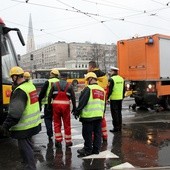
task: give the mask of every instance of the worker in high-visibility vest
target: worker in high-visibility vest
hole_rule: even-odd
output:
[[[31,78],[31,77],[30,73],[26,71],[25,73],[24,71],[24,76],[25,80],[29,81]]]
[[[33,148],[34,148],[32,140],[32,136],[37,134],[40,132],[41,128],[41,121],[39,107],[38,99],[38,95],[35,86],[30,82],[25,80],[23,76],[24,72],[22,68],[17,66],[14,67],[10,69],[10,76],[15,85],[17,85],[15,89],[14,89],[10,100],[9,111],[6,120],[4,121],[2,126],[0,126],[0,132],[5,132],[10,131],[11,137],[12,137],[18,140],[18,147],[24,163],[24,168],[22,169],[36,170],[36,165],[34,157],[34,153]]]
[[[59,76],[60,74],[57,68],[53,68],[50,73],[50,78],[46,81],[41,89],[40,94],[39,92],[39,97],[40,111],[43,104],[44,106],[44,116],[43,116],[47,132],[47,134],[49,141],[51,141],[53,136],[53,132],[52,115],[52,107],[51,109],[47,108],[48,104],[48,96],[51,89],[53,83],[55,83],[59,81]]]
[[[106,97],[104,89],[97,84],[97,77],[95,73],[91,72],[90,72],[86,75],[85,79],[87,80],[88,84],[81,93],[79,98],[79,102],[78,106],[73,114],[77,120],[78,116],[79,117],[81,118],[79,119],[82,123],[82,135],[84,139],[84,146],[82,149],[78,149],[77,151],[80,157],[81,156],[85,156],[93,154],[99,154],[100,151],[102,135],[101,130],[101,125],[102,119],[104,115],[106,100],[105,96]],[[95,137],[93,139],[92,135],[93,136]]]
[[[110,69],[111,76],[109,80],[108,96],[107,96],[109,101],[110,99],[110,107],[112,118],[113,129],[110,130],[110,132],[120,132],[122,129],[122,112],[121,114],[122,108],[122,102],[124,97],[125,91],[125,83],[123,78],[119,75],[118,74],[119,69],[116,67],[112,66]]]
[[[95,73],[97,77],[97,81],[98,85],[102,87],[103,89],[104,87],[105,92],[107,92],[108,84],[108,79],[105,73],[99,69],[95,61],[90,61],[89,63],[88,72],[93,72]],[[103,142],[107,142],[108,135],[107,130],[107,125],[105,115],[104,116],[102,120],[102,136]]]

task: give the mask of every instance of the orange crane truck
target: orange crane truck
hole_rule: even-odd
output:
[[[119,70],[119,74],[124,77],[125,81],[130,83],[126,83],[127,93],[129,93],[131,97],[133,97],[136,103],[132,106],[134,110],[137,106],[141,107],[154,109],[156,105],[157,106],[161,106],[165,109],[170,109],[170,36],[158,34],[140,37],[117,41],[117,57]]]

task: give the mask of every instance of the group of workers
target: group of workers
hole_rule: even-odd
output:
[[[103,142],[107,142],[108,135],[107,132],[107,125],[105,117],[105,110],[108,99],[110,103],[110,107],[112,118],[112,122],[114,129],[111,129],[110,132],[117,132],[121,131],[122,127],[122,116],[121,112],[122,108],[122,101],[124,97],[124,81],[122,77],[117,74],[119,69],[115,67],[111,67],[110,70],[111,77],[108,79],[107,75],[99,69],[95,61],[90,61],[89,63],[87,76],[86,74],[85,78],[86,82],[86,87],[81,91],[78,104],[76,108],[76,99],[74,91],[72,85],[67,83],[67,75],[60,75],[59,71],[55,68],[51,70],[50,74],[50,78],[45,82],[40,92],[39,97],[40,109],[44,104],[44,116],[43,116],[47,131],[48,139],[52,141],[53,133],[53,128],[54,126],[55,144],[56,148],[61,148],[62,144],[63,138],[65,139],[66,147],[72,146],[71,129],[71,122],[70,113],[72,113],[77,120],[78,117],[81,123],[82,121],[82,134],[84,141],[84,147],[78,150],[79,155],[84,156],[89,155],[93,153],[98,154],[100,150],[101,144]],[[64,137],[61,131],[62,122],[64,126]],[[70,99],[72,102],[72,111],[70,104]]]
[[[0,126],[0,134],[9,135],[9,131],[11,137],[18,139],[18,146],[24,163],[25,169],[33,170],[36,169],[34,158],[33,143],[32,136],[35,135],[41,131],[41,119],[44,118],[46,128],[49,141],[52,141],[53,135],[55,135],[55,144],[56,148],[62,148],[63,137],[65,140],[66,148],[72,146],[71,125],[71,117],[70,113],[74,114],[75,119],[79,118],[79,121],[82,122],[82,134],[84,141],[84,148],[76,150],[80,156],[86,156],[92,154],[99,154],[102,141],[107,142],[108,135],[107,132],[107,125],[105,117],[105,113],[106,105],[109,100],[112,119],[112,123],[114,128],[109,131],[112,132],[120,132],[122,129],[122,116],[121,112],[122,108],[122,101],[124,97],[124,81],[122,77],[118,75],[118,68],[112,66],[110,70],[111,75],[109,79],[104,72],[99,69],[94,61],[90,61],[87,75],[85,77],[86,83],[86,87],[81,91],[78,104],[76,108],[76,98],[72,85],[67,82],[67,74],[60,74],[56,68],[52,69],[50,73],[50,77],[44,84],[38,96],[36,89],[32,82],[30,80],[30,74],[23,71],[23,69],[17,66],[12,68],[10,71],[10,76],[13,82],[13,89],[10,101],[9,110],[7,117],[2,126]],[[40,113],[44,104],[44,115],[41,117]],[[64,127],[64,137],[61,131],[62,123]],[[73,103],[71,108],[70,100]]]

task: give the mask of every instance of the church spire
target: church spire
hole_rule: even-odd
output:
[[[34,37],[33,31],[32,20],[31,15],[30,13],[29,20],[29,26],[27,40],[27,53],[28,53],[35,50],[35,46]]]

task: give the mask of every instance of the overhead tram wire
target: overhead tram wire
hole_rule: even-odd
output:
[[[97,16],[103,16],[101,17],[105,18],[103,17],[112,19],[109,21],[114,20],[120,20],[127,22],[139,25],[141,25],[149,27],[153,27],[155,26],[151,26],[143,24],[133,22],[125,20],[126,16],[125,15],[123,20],[122,19],[122,17],[116,18],[108,17],[96,14],[84,12],[75,8],[70,6],[71,5],[65,4],[72,8],[73,9],[68,9],[51,6],[39,4],[33,3],[28,2],[30,3],[26,3],[28,4],[39,6],[50,8],[56,9],[63,10],[71,12],[81,13],[88,16],[89,17],[93,18],[94,19],[100,23],[101,23],[104,25],[103,23],[106,22],[107,22],[110,20],[100,21],[90,15]],[[18,0],[11,0],[14,1],[22,3],[25,3],[25,2]],[[167,7],[165,8],[161,8],[157,9],[158,10],[162,10],[167,8]],[[155,11],[156,9],[152,10],[153,11],[146,11],[146,13]],[[60,3],[62,3],[61,0]],[[158,28],[161,29],[163,28]]]
[[[122,4],[118,4],[113,2],[109,2],[110,4],[102,3],[95,2],[88,0],[80,0],[82,1],[90,3],[97,4],[102,6],[106,6],[110,7],[117,8],[130,11],[137,12],[141,12],[141,10],[132,9],[132,8],[124,6],[124,8]],[[118,6],[112,5],[112,4],[116,4]],[[106,2],[108,1],[104,0],[104,2]]]
[[[77,12],[81,13],[89,17],[95,19],[93,20],[100,21],[95,18],[91,16],[93,15],[90,13],[84,12],[74,7],[70,6],[70,5],[63,2],[59,0],[55,0],[58,2],[65,5],[66,6],[71,8]],[[93,14],[95,16],[99,16],[97,14]]]
[[[111,2],[107,0],[104,0],[104,2],[109,2],[110,4],[101,3],[90,1],[92,0],[80,0],[82,1],[95,4],[103,6],[107,6],[115,8],[118,8],[130,11],[134,11],[138,12],[130,15],[127,15],[119,18],[128,18],[137,16],[145,14],[149,14],[149,17],[150,15],[151,17],[156,10],[156,13],[162,10],[169,8],[169,7],[166,6],[168,5],[166,4],[161,3],[159,4],[163,5],[167,7],[165,7],[160,8],[147,11],[148,10],[143,10],[143,11],[130,8],[126,6],[122,7],[122,4],[118,4],[114,2]],[[102,16],[104,18],[109,18],[111,17]],[[107,22],[111,20],[106,20],[108,21],[104,21]],[[152,0],[150,0],[154,2],[156,1]],[[111,5],[114,4],[116,5]],[[117,5],[119,6],[114,6]],[[98,15],[100,16],[102,15]]]
[[[90,17],[94,19],[99,22],[102,22],[98,20],[97,19],[92,17],[93,16],[107,18],[111,18],[115,20],[119,20],[120,18],[124,18],[133,16],[137,15],[135,16],[147,13],[154,12],[156,10],[162,10],[167,8],[169,7],[156,9],[149,11],[141,11],[141,13],[138,13],[127,16],[120,17],[118,18],[119,17],[116,18],[105,16],[93,13],[84,12],[69,5],[64,3],[59,0],[55,0],[57,1],[63,4],[64,4],[69,7],[73,9],[62,8],[51,6],[42,4],[32,3],[30,2],[26,4],[28,4],[38,6],[47,7],[45,8],[50,8],[54,9],[63,10],[76,13],[81,13],[85,15],[89,15],[87,16]],[[20,0],[10,0],[13,1],[22,3],[26,3]],[[107,22],[106,20],[105,22]]]
[[[88,13],[84,13],[84,14],[94,19],[100,23],[101,23],[105,26],[104,27],[106,27],[115,37],[115,34],[117,38],[118,36],[116,34],[107,27],[106,26],[107,25],[103,24],[105,21],[100,21],[96,19],[93,17],[89,16],[89,12],[88,15],[86,14]],[[64,3],[59,0],[57,0],[55,1],[61,2],[61,3],[66,5],[78,11],[82,11],[74,7],[72,7],[69,5]],[[97,16],[99,16],[98,14]]]
[[[44,29],[40,28],[41,29],[34,28],[33,30],[45,33],[45,34],[50,35],[54,37],[55,36],[57,38],[65,40],[65,39],[62,38],[57,36],[54,34],[52,34],[48,32],[44,31]],[[13,22],[7,20],[7,22],[17,25],[24,27],[28,29],[29,27],[28,26],[24,26],[24,25]]]
[[[130,21],[128,21],[124,19],[122,19],[122,21],[130,23],[137,25],[139,25],[147,27],[159,29],[163,30],[170,31],[170,29],[163,28],[150,25],[143,24]]]
[[[39,6],[51,8],[55,9],[64,10],[72,12],[77,12],[75,13],[79,12],[77,13],[83,13],[81,14],[87,15],[87,16],[92,18],[99,22],[100,22],[100,21],[92,17],[91,15],[97,16],[97,14],[89,13],[84,12],[75,8],[72,9],[74,10],[67,9],[56,7],[45,5],[34,3],[29,2],[29,3],[26,4],[29,4]],[[23,3],[25,3],[25,2],[18,0],[11,0],[13,1]],[[65,4],[66,5],[70,7],[69,5]],[[61,0],[60,3],[62,3]]]
[[[7,10],[16,6],[20,5],[22,3],[17,3],[17,4],[10,6],[6,8],[0,10],[0,12],[3,11]]]
[[[53,36],[55,36],[60,39],[64,39],[60,37],[59,37],[54,34],[44,31],[45,30],[41,28],[39,29],[34,28],[33,30],[38,31],[40,31],[46,34]],[[24,26],[24,25],[9,21],[7,22],[11,23],[22,26],[23,27],[28,28],[28,26]],[[78,26],[73,28],[67,29],[68,30],[74,29],[79,27],[79,28],[82,26]],[[97,23],[92,23],[91,25],[94,24],[98,24],[99,22],[97,19]],[[67,31],[65,30],[61,30],[58,32]],[[85,28],[85,24],[83,24],[83,28],[84,26]],[[11,0],[14,1],[19,1],[17,0]],[[86,24],[88,26],[91,26],[88,24]],[[41,5],[39,6],[43,6],[45,5]],[[44,7],[48,7],[50,6],[46,6]],[[19,2],[22,3],[24,2]],[[37,3],[36,5],[38,5]],[[34,4],[33,3],[33,5],[34,5]],[[60,7],[60,9],[61,9],[61,8]],[[74,10],[74,12],[75,12],[75,11]]]
[[[97,16],[97,14],[90,13],[86,13],[80,10],[78,11],[77,9],[77,11],[74,9],[61,8],[47,5],[35,3],[29,2],[26,4],[32,5],[44,7],[54,9],[62,10],[70,12],[79,13],[92,15]],[[23,3],[25,4],[25,1],[17,0],[11,0],[11,1]]]
[[[29,2],[29,3],[26,4],[32,5],[44,7],[54,9],[68,11],[69,12],[80,13],[88,15],[93,15],[90,17],[95,16],[100,16],[104,18],[104,17],[107,18],[108,18],[108,17],[100,15],[93,13],[84,12],[80,10],[76,9],[78,10],[73,9],[75,10],[72,9],[62,8],[46,5],[42,4],[34,3]],[[20,0],[11,0],[11,1],[23,3],[25,4],[26,3]],[[115,19],[117,19],[116,17]]]
[[[165,4],[155,0],[149,0],[155,3],[162,4],[160,5],[165,5]]]

